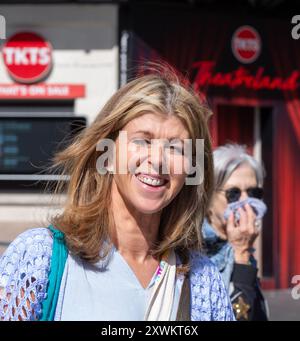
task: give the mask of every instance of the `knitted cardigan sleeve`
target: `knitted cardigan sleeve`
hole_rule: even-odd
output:
[[[229,295],[226,289],[220,273],[215,265],[205,256],[195,252],[191,254],[191,269],[190,273],[191,285],[191,321],[235,321],[235,317],[233,311]]]
[[[0,262],[0,320],[38,320],[41,314],[41,303],[46,298],[46,294],[52,251],[52,246],[53,240],[50,231],[46,228],[34,228],[26,231],[21,234],[11,243],[2,256]]]

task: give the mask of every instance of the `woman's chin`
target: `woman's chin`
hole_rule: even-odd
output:
[[[164,205],[163,207],[162,203],[144,202],[139,202],[136,206],[135,204],[136,209],[140,212],[144,214],[154,214],[159,212],[163,209]]]

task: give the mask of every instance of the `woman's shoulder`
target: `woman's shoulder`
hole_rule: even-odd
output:
[[[225,289],[221,276],[215,264],[206,256],[200,253],[196,252],[191,254],[190,259],[191,263],[190,274],[191,283],[192,287],[196,293],[200,293],[205,296],[210,296],[213,291],[224,291]]]
[[[45,299],[51,260],[53,239],[52,238],[51,231],[47,228],[33,228],[27,230],[16,237],[8,247],[0,259],[0,320],[35,320],[41,312],[41,302]]]
[[[191,261],[190,278],[191,282],[192,306],[192,320],[234,320],[234,317],[229,297],[221,276],[215,264],[206,256],[197,252],[193,252],[190,256]]]
[[[53,239],[51,233],[48,228],[41,227],[39,228],[32,228],[25,231],[18,235],[10,244],[2,256],[0,262],[0,274],[1,280],[0,285],[4,286],[6,281],[5,279],[12,278],[13,273],[21,270],[28,272],[38,272],[40,269],[44,270],[49,267],[49,263],[52,253],[52,249]]]
[[[43,253],[51,252],[52,248],[53,240],[51,232],[48,228],[42,227],[32,228],[25,231],[18,235],[10,244],[5,252],[3,256],[7,256],[9,254],[13,254],[17,253],[29,256],[30,254],[37,255]]]
[[[191,282],[192,286],[194,286],[196,291],[200,290],[201,292],[206,291],[206,293],[210,295],[214,292],[227,292],[221,275],[216,265],[206,256],[200,253],[191,253],[191,263],[190,274]]]
[[[21,233],[14,239],[13,243],[24,242],[22,243],[30,244],[41,241],[52,244],[52,234],[48,227],[37,227],[33,228],[30,228]]]
[[[209,258],[209,257],[199,252],[191,252],[190,255],[191,270],[192,274],[199,276],[207,275],[211,275],[218,274],[219,272],[216,266]]]

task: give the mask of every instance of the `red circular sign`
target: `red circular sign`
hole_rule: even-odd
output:
[[[52,64],[52,48],[49,42],[37,34],[29,32],[25,32],[21,33],[17,33],[9,39],[3,47],[2,52],[5,65],[11,77],[17,81],[23,83],[34,83],[41,80],[43,78],[50,72]]]
[[[261,40],[259,35],[257,31],[253,28],[249,26],[242,26],[235,31],[232,38],[232,49],[233,53],[237,60],[245,64],[254,62],[258,57],[260,53],[261,49]]]

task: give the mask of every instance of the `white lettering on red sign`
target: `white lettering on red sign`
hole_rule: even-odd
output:
[[[52,66],[52,47],[45,39],[34,33],[26,32],[16,34],[7,41],[2,50],[4,63],[10,76],[15,80],[22,83],[35,83],[46,77],[50,71]]]
[[[257,31],[253,27],[249,26],[242,26],[235,31],[233,35],[231,45],[233,53],[239,62],[246,64],[254,62],[260,54],[261,50],[261,40],[259,35]]]
[[[20,48],[8,47],[4,49],[3,53],[5,56],[7,65],[13,65],[11,64],[20,65],[48,65],[51,60],[51,51],[48,47],[40,48]]]
[[[22,98],[27,99],[70,99],[84,97],[85,95],[85,86],[82,84],[46,84],[43,83],[39,84],[30,85],[10,84],[0,84],[0,99],[18,99]]]

